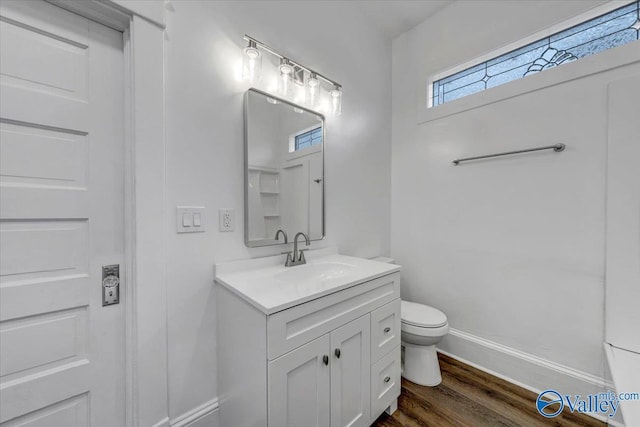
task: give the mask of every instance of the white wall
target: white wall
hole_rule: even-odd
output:
[[[327,239],[312,246],[337,245],[342,252],[365,257],[389,253],[390,185],[390,109],[391,47],[347,2],[250,2],[174,1],[166,16],[167,30],[165,67],[166,79],[167,207],[169,383],[170,418],[174,419],[217,396],[216,383],[215,305],[213,289],[213,264],[219,261],[278,253],[282,247],[247,249],[243,242],[243,93],[247,86],[236,80],[237,66],[241,60],[242,36],[246,33],[339,81],[344,87],[344,114],[327,122],[326,187]],[[175,205],[206,205],[206,233],[177,235],[175,231]],[[218,208],[235,208],[236,227],[234,233],[218,233]]]
[[[592,1],[514,2],[492,1],[483,2],[463,1],[455,3],[393,41],[392,200],[392,255],[403,267],[403,297],[438,307],[446,313],[453,328],[463,332],[443,340],[442,347],[484,367],[514,378],[533,388],[545,386],[521,368],[528,363],[543,365],[592,384],[601,383],[604,376],[603,331],[606,148],[607,138],[607,83],[638,72],[638,63],[541,89],[418,125],[418,109],[426,105],[425,83],[428,76],[465,62],[551,26],[601,3]],[[559,154],[545,152],[452,166],[453,158],[559,143],[567,143],[566,151]],[[490,367],[482,356],[484,346],[518,359]],[[560,76],[567,70],[606,60],[607,53],[545,72]],[[503,85],[516,89],[522,80]],[[498,88],[474,96],[481,97]]]
[[[638,118],[637,102],[640,97],[640,73],[634,78],[618,81],[609,86],[609,136],[607,158],[607,218],[606,229],[607,233],[606,256],[605,339],[613,346],[640,353],[640,311],[637,306],[640,299],[640,169],[636,163],[640,156],[640,145],[637,141],[640,129]]]

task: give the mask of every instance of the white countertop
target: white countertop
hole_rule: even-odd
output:
[[[266,257],[216,264],[215,281],[236,294],[267,315],[295,306],[376,278],[400,271],[400,266],[361,258],[339,255],[335,249],[323,249],[305,252],[307,264],[293,267],[284,267],[285,255]]]

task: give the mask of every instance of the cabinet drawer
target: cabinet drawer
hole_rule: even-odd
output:
[[[347,323],[372,311],[400,297],[400,273],[393,273],[343,290],[271,315],[267,318],[268,352],[268,359],[271,360]]]
[[[401,351],[399,345],[388,354],[384,356],[376,363],[371,367],[371,385],[372,389],[371,398],[371,404],[372,418],[376,418],[400,395],[401,387]]]
[[[371,359],[374,363],[401,343],[401,303],[399,298],[371,312]]]

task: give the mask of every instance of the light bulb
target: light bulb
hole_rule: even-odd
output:
[[[314,108],[318,106],[320,98],[320,83],[317,77],[316,73],[312,72],[306,82],[305,100],[308,106]]]
[[[259,82],[261,78],[262,56],[256,45],[256,41],[250,40],[248,46],[243,51],[243,62],[242,79],[248,81],[253,84]]]
[[[333,89],[329,92],[330,98],[330,110],[331,114],[336,115],[340,115],[342,112],[342,95],[341,86],[335,84]]]
[[[283,97],[291,97],[293,93],[293,75],[294,69],[288,59],[282,58],[280,62],[279,70],[278,83],[278,94]]]

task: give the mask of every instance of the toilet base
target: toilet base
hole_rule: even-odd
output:
[[[440,384],[442,380],[437,353],[435,345],[425,346],[411,344],[402,342],[403,352],[402,377],[416,384],[426,386],[436,386]]]

